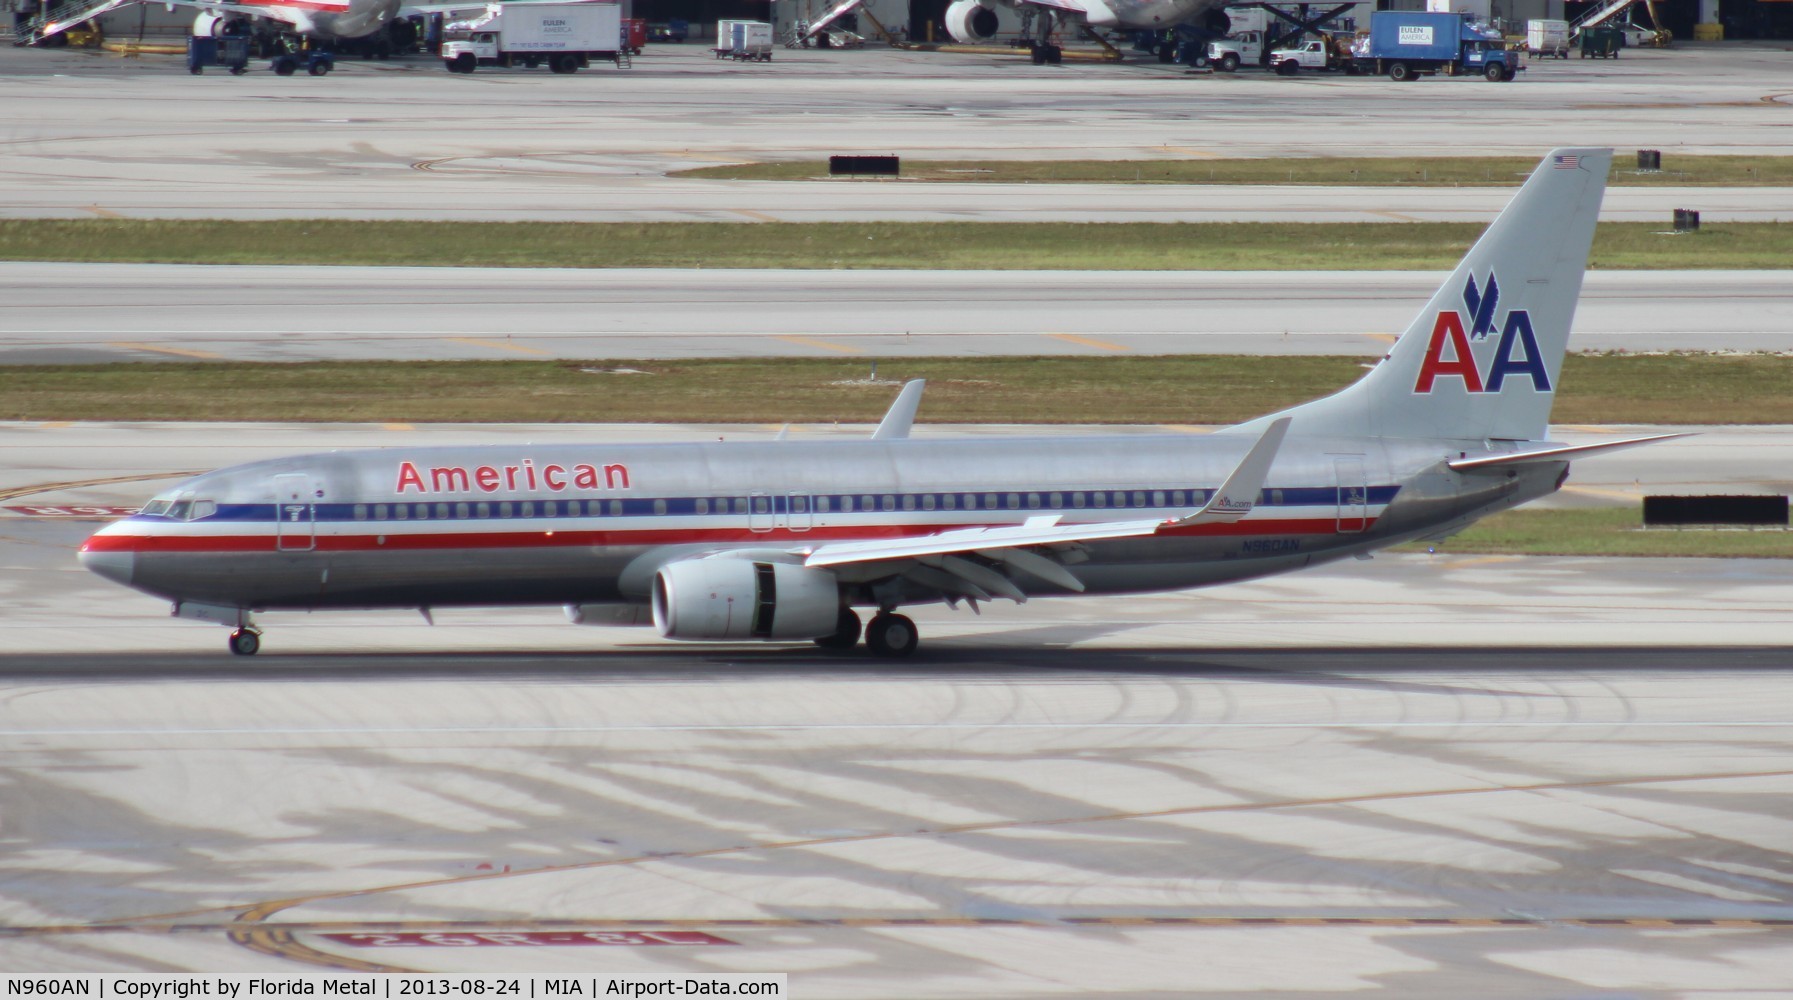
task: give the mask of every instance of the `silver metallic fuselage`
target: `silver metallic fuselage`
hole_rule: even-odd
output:
[[[1145,517],[1174,518],[1201,504],[1254,442],[1249,434],[1196,435],[623,445],[494,446],[333,452],[256,463],[201,475],[168,492],[146,511],[103,528],[83,547],[82,560],[98,573],[169,600],[256,610],[645,602],[655,570],[674,560],[746,548],[774,558],[829,541],[917,536],[970,525],[1009,525],[1055,515],[1065,524]],[[1541,463],[1474,472],[1453,472],[1443,462],[1485,443],[1388,439],[1291,437],[1278,454],[1256,508],[1238,523],[1197,525],[1140,538],[1083,543],[1066,558],[1090,593],[1115,593],[1187,588],[1281,572],[1454,529],[1476,518],[1553,492],[1567,463]],[[1021,573],[1015,582],[1030,595],[1065,592],[1048,582]],[[908,582],[901,603],[937,602],[944,595]],[[855,566],[842,582],[873,579],[879,567]]]

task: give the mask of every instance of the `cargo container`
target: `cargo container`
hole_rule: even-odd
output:
[[[718,58],[724,55],[736,60],[757,61],[771,61],[773,48],[773,29],[771,24],[766,22],[735,20],[719,23],[718,48]],[[729,27],[725,38],[722,33],[724,23]],[[720,51],[724,45],[728,46],[726,52]]]
[[[1529,55],[1536,57],[1554,57],[1562,59],[1568,59],[1570,48],[1568,22],[1561,20],[1534,19],[1527,21],[1527,43],[1526,48]]]

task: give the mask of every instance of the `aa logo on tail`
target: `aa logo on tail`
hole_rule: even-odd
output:
[[[1448,376],[1461,379],[1467,393],[1499,393],[1510,376],[1527,375],[1534,391],[1547,393],[1552,389],[1527,310],[1518,309],[1507,311],[1485,378],[1470,342],[1484,343],[1494,331],[1499,289],[1495,273],[1489,272],[1484,290],[1478,288],[1472,273],[1468,278],[1462,295],[1465,311],[1439,311],[1415,385],[1414,393],[1431,393],[1437,380]]]

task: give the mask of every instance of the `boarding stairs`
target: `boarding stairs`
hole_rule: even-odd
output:
[[[805,24],[798,22],[784,41],[785,48],[806,47],[809,43],[841,18],[862,6],[865,0],[842,0],[819,17]]]
[[[18,25],[12,44],[22,47],[38,45],[70,28],[115,9],[137,2],[137,0],[73,0],[50,8]]]

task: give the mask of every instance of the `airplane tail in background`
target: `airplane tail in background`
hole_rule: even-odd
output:
[[[1545,435],[1611,161],[1611,149],[1563,148],[1551,151],[1398,340],[1383,361],[1358,382],[1333,395],[1245,425],[1248,431],[1281,416],[1293,417],[1292,433],[1417,438],[1540,440]]]

